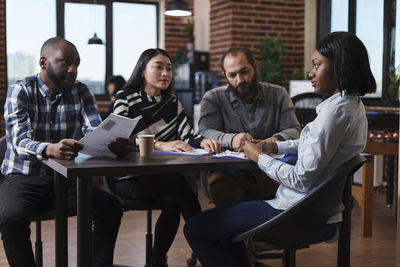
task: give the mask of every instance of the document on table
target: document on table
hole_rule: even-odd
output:
[[[115,155],[108,149],[108,145],[119,137],[127,138],[130,136],[138,121],[138,119],[133,119],[118,115],[114,114],[110,114],[100,125],[98,125],[94,131],[88,134],[78,141],[83,145],[83,149],[79,152],[83,154],[91,156],[106,157],[115,157]]]
[[[199,148],[195,148],[191,147],[192,151],[190,152],[175,152],[165,151],[157,150],[153,150],[153,153],[164,154],[181,154],[188,155],[201,156],[211,154],[204,149]]]
[[[225,151],[214,155],[213,157],[217,157],[224,158],[222,157],[235,158],[244,159],[248,159],[243,152],[238,152],[229,150],[225,150]],[[276,154],[272,153],[268,155],[272,157],[272,158],[279,159],[283,158],[286,155],[284,154]]]

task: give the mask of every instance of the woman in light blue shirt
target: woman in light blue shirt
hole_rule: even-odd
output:
[[[241,267],[250,266],[246,248],[243,242],[230,242],[231,238],[238,233],[251,229],[269,220],[307,195],[310,190],[322,182],[341,165],[360,153],[364,148],[367,138],[367,121],[364,106],[360,97],[366,94],[375,92],[376,84],[371,72],[366,48],[363,44],[354,34],[346,32],[335,32],[328,35],[318,43],[317,47],[312,56],[313,67],[309,74],[315,92],[327,98],[316,108],[317,116],[315,120],[306,125],[302,131],[299,139],[279,142],[246,143],[244,147],[245,154],[252,160],[271,178],[281,183],[275,195],[260,196],[256,199],[248,199],[208,210],[194,216],[186,223],[184,233],[190,245],[204,267],[240,266]],[[274,153],[296,154],[298,159],[295,165],[291,165],[275,160],[267,154]],[[326,222],[335,223],[341,220],[340,206],[338,213]]]

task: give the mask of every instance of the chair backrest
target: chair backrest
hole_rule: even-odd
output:
[[[123,209],[126,210],[154,210],[161,209],[161,205],[160,204],[153,201],[145,201],[129,199],[125,199],[115,193],[113,184],[113,180],[117,178],[116,177],[108,176],[104,176],[103,181],[105,190],[119,200]]]
[[[237,241],[254,236],[255,239],[283,245],[294,247],[321,242],[326,238],[324,232],[327,220],[338,212],[337,205],[343,198],[343,192],[346,181],[352,178],[353,173],[360,168],[366,160],[363,156],[357,156],[345,163],[340,167],[322,183],[316,187],[304,198],[291,207],[272,219],[254,228],[234,236],[233,241]]]
[[[316,106],[322,102],[323,100],[322,96],[312,92],[308,92],[310,93],[305,93],[299,94],[293,97],[292,96],[292,101],[295,107],[295,113],[300,123],[302,128],[308,123],[314,120],[317,115],[315,110]]]
[[[323,101],[323,97],[313,92],[307,92],[309,93],[305,93],[299,94],[291,98],[293,103],[296,108],[304,108],[315,109],[315,107]]]

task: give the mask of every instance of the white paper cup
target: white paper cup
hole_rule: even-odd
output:
[[[138,135],[139,147],[140,156],[146,156],[144,157],[151,156],[152,154],[152,152],[154,140],[155,135]]]

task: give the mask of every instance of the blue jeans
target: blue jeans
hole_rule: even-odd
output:
[[[243,241],[237,242],[230,241],[235,235],[253,228],[265,222],[278,215],[283,210],[277,210],[264,201],[275,197],[272,195],[264,195],[231,203],[207,210],[191,217],[187,222],[184,228],[184,233],[189,244],[203,267],[243,267],[250,266],[247,250]]]

